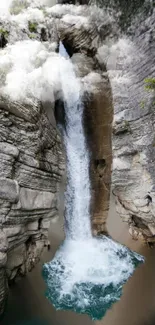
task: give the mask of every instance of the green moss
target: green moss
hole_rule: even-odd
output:
[[[20,5],[22,6],[18,6],[10,9],[10,13],[13,15],[18,15],[24,8],[24,6]]]
[[[14,15],[17,15],[28,6],[27,1],[23,0],[22,1],[16,0],[14,0],[12,5],[10,9],[10,13]]]
[[[145,100],[142,100],[140,103],[140,108],[143,109],[145,108]]]
[[[38,24],[34,22],[30,22],[30,20],[28,26],[30,32],[33,33],[37,33],[37,28]]]
[[[126,127],[129,127],[130,126],[129,121],[125,120],[124,119],[124,123]]]
[[[2,28],[0,28],[0,34],[4,36],[6,39],[8,37],[9,33],[6,29]]]
[[[47,12],[45,8],[46,7],[43,7],[39,9],[43,12],[44,16],[47,16]]]
[[[124,119],[124,124],[125,128],[129,131],[128,132],[132,133],[132,132],[129,121],[125,120]]]
[[[145,84],[145,89],[147,90],[151,90],[155,91],[155,78],[147,78],[144,80]]]
[[[36,34],[34,33],[32,33],[28,35],[30,39],[36,39]]]

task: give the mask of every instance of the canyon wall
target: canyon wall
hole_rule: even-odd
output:
[[[115,112],[114,116],[113,135],[113,169],[112,186],[113,192],[116,198],[116,203],[117,211],[124,221],[128,222],[129,226],[129,231],[135,240],[139,237],[149,242],[155,241],[155,112],[154,101],[155,95],[154,91],[146,89],[146,78],[153,78],[155,75],[155,59],[154,55],[155,47],[155,36],[154,32],[155,24],[155,12],[153,11],[147,19],[141,21],[141,24],[137,22],[130,29],[131,49],[128,54],[133,59],[123,66],[118,65],[118,69],[122,69],[122,74],[126,75],[130,75],[130,83],[125,85],[120,85],[122,88],[122,93],[118,96],[117,90],[113,92],[114,100],[114,108]]]
[[[0,115],[0,207],[1,211],[0,224],[0,269],[2,280],[0,283],[0,301],[4,302],[3,298],[6,294],[7,279],[10,281],[16,277],[24,275],[33,268],[38,261],[44,246],[48,246],[48,231],[52,218],[58,215],[57,204],[57,194],[61,177],[63,173],[64,165],[62,154],[60,138],[55,127],[50,122],[44,110],[40,107],[31,107],[27,108],[23,107],[24,112],[21,114],[22,108],[16,104],[14,110],[14,114],[8,109],[1,106]],[[1,311],[4,306],[0,306]]]
[[[39,259],[44,247],[49,245],[48,236],[48,232],[52,219],[58,216],[58,200],[59,184],[64,173],[65,165],[64,155],[62,153],[62,142],[58,131],[56,125],[54,114],[55,101],[49,102],[42,102],[35,98],[31,98],[30,102],[24,102],[26,73],[24,73],[20,56],[25,58],[24,65],[28,67],[30,73],[31,66],[27,60],[29,52],[28,45],[31,40],[33,32],[33,41],[38,44],[49,46],[54,40],[58,44],[57,37],[54,31],[49,33],[47,25],[44,20],[39,28],[36,22],[37,17],[32,19],[31,26],[27,24],[27,29],[20,25],[19,21],[12,20],[8,15],[1,18],[0,22],[1,26],[0,32],[1,36],[0,65],[1,74],[0,85],[1,90],[0,95],[0,213],[0,314],[3,312],[8,290],[8,283],[19,277],[23,276],[35,266]],[[17,68],[21,69],[23,86],[20,92],[21,100],[17,100],[16,76],[9,90],[13,89],[13,95],[15,99],[10,96],[10,93],[4,95],[3,86],[7,85],[6,74],[12,66],[12,73],[16,74]],[[16,52],[20,58],[14,63]],[[17,53],[14,44],[18,46]],[[24,45],[20,53],[20,46]],[[42,47],[42,53],[46,50]],[[34,63],[38,60],[34,57]],[[6,62],[2,61],[5,56]]]

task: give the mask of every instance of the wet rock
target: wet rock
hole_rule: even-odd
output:
[[[41,29],[41,40],[44,42],[48,41],[48,37],[46,29],[43,27]]]
[[[23,244],[16,247],[13,249],[8,253],[8,257],[6,267],[7,270],[9,270],[9,272],[12,272],[13,269],[17,268],[24,263],[25,255],[26,251],[25,244]]]
[[[0,48],[4,48],[7,44],[8,42],[7,38],[8,34],[7,31],[3,30],[0,29]]]

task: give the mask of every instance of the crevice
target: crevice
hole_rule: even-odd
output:
[[[43,219],[44,218],[40,218],[38,221],[38,230],[41,230],[41,226]]]
[[[26,247],[27,251],[32,244],[33,246],[35,242],[32,236],[29,236],[25,243]]]
[[[2,48],[6,47],[6,46],[8,42],[6,38],[4,33],[2,32],[0,36],[0,48]]]

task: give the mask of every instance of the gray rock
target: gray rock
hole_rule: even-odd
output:
[[[44,246],[47,241],[48,233],[48,229],[46,226],[51,218],[57,214],[57,202],[56,198],[61,178],[64,172],[65,164],[60,135],[56,127],[56,123],[54,113],[55,101],[53,104],[45,103],[40,103],[36,98],[30,98],[29,103],[25,102],[15,101],[8,97],[3,96],[1,91],[0,100],[0,315],[3,311],[5,302],[7,295],[7,282],[17,276],[24,275],[35,266],[39,259]],[[44,43],[46,47],[52,51],[56,49],[58,42],[58,35],[55,26],[55,19],[48,15],[43,16],[43,9],[39,12],[43,17],[42,23],[38,27],[36,32],[33,36],[29,29],[27,24],[24,28],[17,22],[11,20],[9,15],[7,19],[0,18],[0,26],[9,32],[7,38],[9,45],[19,41],[35,39]],[[5,70],[3,75],[1,73],[0,88],[4,85]],[[47,114],[46,109],[48,110],[51,114]],[[44,217],[46,221],[44,225]]]
[[[39,226],[38,223],[38,221],[33,221],[35,222],[29,222],[27,226],[27,230],[31,232],[33,231],[37,231]]]
[[[7,258],[7,254],[3,252],[0,252],[0,269],[5,267],[6,266]]]
[[[5,253],[7,252],[8,246],[8,242],[6,234],[1,230],[0,231],[0,252]]]
[[[4,153],[4,154],[13,156],[13,157],[17,158],[19,154],[19,150],[14,146],[6,142],[0,142],[0,152]]]
[[[51,220],[49,219],[42,219],[40,227],[43,229],[49,229],[50,228]]]
[[[19,205],[22,210],[31,210],[44,209],[48,209],[52,208],[53,204],[53,199],[54,201],[55,196],[53,193],[49,192],[33,190],[25,188],[21,187],[23,188],[20,188],[19,199]]]
[[[8,254],[7,262],[6,267],[9,271],[11,271],[16,268],[20,266],[24,263],[25,260],[26,248],[25,244],[23,244],[11,250]]]
[[[118,84],[113,88],[114,106],[113,145],[113,153],[114,161],[120,162],[117,164],[113,163],[112,184],[112,189],[116,198],[117,210],[121,217],[130,224],[130,232],[136,240],[139,237],[154,242],[155,213],[155,195],[154,191],[155,183],[155,150],[154,146],[155,128],[154,94],[145,89],[145,78],[151,77],[155,77],[155,59],[154,55],[155,45],[155,39],[150,40],[146,35],[151,34],[155,24],[155,12],[153,11],[149,18],[146,18],[145,23],[146,29],[143,29],[143,23],[141,26],[133,25],[132,46],[132,51],[128,53],[132,59],[130,63],[120,58],[122,74],[130,79],[129,87],[124,90],[125,99],[122,94],[124,88],[120,91]],[[129,168],[121,168],[122,163],[127,166]]]
[[[19,189],[18,182],[15,180],[13,180],[5,178],[0,178],[0,198],[6,200],[8,200],[10,202],[14,202],[18,201],[19,197]]]

